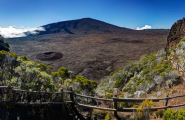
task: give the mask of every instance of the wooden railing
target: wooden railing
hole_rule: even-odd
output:
[[[119,98],[115,96],[111,99],[107,99],[89,96],[79,94],[75,93],[72,89],[72,87],[67,91],[63,91],[63,89],[59,92],[36,91],[22,90],[18,89],[14,89],[10,86],[0,86],[0,103],[8,102],[13,104],[28,105],[43,105],[56,104],[60,104],[62,107],[62,111],[65,112],[65,104],[70,104],[72,109],[75,109],[75,105],[78,106],[84,107],[109,111],[113,111],[115,116],[118,118],[117,112],[132,112],[137,110],[137,108],[130,108],[122,107],[118,106],[123,102],[128,103],[130,102],[135,103],[142,103],[145,99],[151,100],[154,102],[158,102],[162,100],[164,101],[164,105],[159,107],[154,107],[150,108],[150,111],[156,111],[160,109],[164,109],[178,107],[185,106],[185,104],[172,105],[168,105],[168,100],[176,98],[185,97],[185,95],[172,96],[172,97],[167,96],[163,98]],[[185,71],[179,64],[174,62],[174,60],[170,59],[171,62],[174,63],[177,70],[182,73],[183,77],[185,75],[184,73]]]
[[[159,109],[164,109],[178,107],[185,106],[185,104],[172,105],[168,105],[168,100],[181,97],[185,97],[185,95],[174,96],[172,97],[167,96],[163,98],[118,98],[115,96],[111,99],[107,99],[89,96],[78,94],[73,91],[71,87],[69,91],[65,91],[61,90],[61,92],[56,92],[36,91],[31,91],[25,90],[13,89],[12,87],[6,86],[0,86],[0,102],[9,102],[14,104],[29,105],[38,105],[57,104],[61,104],[63,108],[63,112],[65,112],[65,109],[64,104],[71,104],[74,109],[75,105],[94,109],[106,110],[107,111],[112,111],[114,112],[114,116],[117,116],[117,112],[132,112],[137,110],[137,108],[121,108],[117,105],[121,102],[125,102],[125,103],[129,102],[133,102],[140,103],[147,99],[152,101],[155,102],[159,102],[160,100],[164,100],[164,106],[158,107],[153,107],[149,109],[152,111],[156,111]],[[101,105],[98,105],[100,100],[101,102],[102,100]],[[80,101],[78,101],[78,98],[81,98]],[[103,106],[102,103],[106,103]]]

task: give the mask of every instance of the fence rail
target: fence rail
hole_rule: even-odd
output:
[[[116,116],[118,111],[119,112],[132,112],[137,110],[137,108],[121,108],[123,109],[118,108],[118,102],[135,102],[140,103],[147,99],[150,100],[152,100],[154,102],[159,102],[160,100],[164,100],[164,106],[160,107],[153,107],[149,109],[152,111],[156,111],[159,109],[164,109],[178,107],[185,106],[185,104],[173,105],[168,105],[168,100],[170,99],[182,97],[185,97],[185,95],[181,95],[169,97],[167,96],[163,98],[118,98],[115,96],[111,99],[98,98],[96,97],[88,96],[75,93],[71,87],[70,91],[65,91],[61,90],[61,92],[55,92],[37,91],[33,91],[14,89],[9,86],[0,86],[0,99],[1,97],[0,103],[5,102],[10,102],[14,104],[27,105],[41,105],[60,104],[62,105],[67,104],[75,105],[79,106],[84,107],[109,111],[114,111],[114,115]],[[82,103],[80,103],[77,101],[77,97],[82,97],[80,98],[87,99],[85,103],[89,103],[93,101],[113,102],[113,104],[112,108],[99,106],[93,104],[89,105]],[[64,94],[68,94],[68,100],[64,100]],[[35,98],[35,100],[29,100],[30,95],[32,95],[33,99]],[[46,97],[47,100],[43,100],[41,99],[45,99],[41,97]],[[5,92],[3,91],[6,90]],[[20,99],[23,98],[25,99]]]

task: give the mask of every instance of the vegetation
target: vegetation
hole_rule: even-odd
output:
[[[110,115],[109,117],[107,111],[94,109],[92,114],[94,115],[92,116],[95,116],[99,119],[105,119],[110,117]],[[108,119],[108,120],[109,120],[110,119]]]
[[[69,79],[65,80],[63,85],[61,85],[61,87],[66,88],[71,87],[69,86],[73,87],[75,92],[80,93],[86,94],[89,95],[93,94],[95,89],[96,89],[97,85],[97,82],[93,81],[94,80],[89,80],[85,78],[82,76],[76,75],[73,80]]]
[[[9,48],[9,44],[6,42],[4,42],[4,38],[0,35],[0,52],[2,50],[7,51],[11,50]]]
[[[111,120],[110,117],[110,115],[108,113],[105,117],[105,120]]]
[[[138,108],[137,107],[138,116],[140,119],[149,120],[150,114],[150,109],[153,104],[153,102],[151,99],[150,102],[147,98],[146,100],[142,102],[141,106]]]
[[[133,61],[126,64],[122,67],[117,70],[116,70],[109,75],[109,76],[102,80],[101,84],[99,84],[97,90],[95,91],[99,94],[103,94],[107,97],[108,93],[112,93],[114,88],[122,89],[122,91],[127,92],[131,94],[134,94],[137,90],[141,91],[141,90],[147,93],[153,90],[158,84],[159,86],[169,80],[170,76],[173,72],[172,68],[172,64],[167,60],[166,59],[166,52],[163,50],[147,55],[144,55],[141,57],[139,61]],[[110,88],[112,91],[107,92]]]
[[[163,119],[164,120],[184,120],[185,118],[185,109],[181,109],[173,111],[170,109],[168,109],[168,110],[164,112]]]

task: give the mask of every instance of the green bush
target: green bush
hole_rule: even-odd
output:
[[[134,104],[131,108],[138,108],[139,106]]]
[[[76,74],[75,79],[73,83],[74,85],[76,82],[80,82],[81,83],[81,87],[83,88],[87,88],[85,87],[90,88],[96,88],[97,86],[97,82],[93,81],[94,80],[89,80],[85,78],[82,76],[77,75]]]
[[[113,93],[109,93],[105,94],[106,95],[102,98],[108,99],[112,99],[113,95]]]
[[[19,59],[21,59],[23,61],[30,61],[30,59],[25,56],[20,56]]]
[[[59,75],[63,78],[68,78],[70,74],[67,68],[63,67],[61,67],[58,71],[58,75]]]
[[[173,111],[170,109],[168,109],[168,110],[164,112],[163,119],[164,120],[185,120],[185,109],[181,109],[174,111]]]

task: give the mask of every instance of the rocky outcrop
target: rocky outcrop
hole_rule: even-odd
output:
[[[36,59],[38,59],[42,61],[49,61],[61,59],[63,56],[63,54],[59,52],[44,52],[46,53],[41,53],[36,56]]]
[[[169,53],[169,48],[173,47],[174,46],[178,43],[179,43],[181,39],[185,36],[185,18],[184,18],[180,20],[179,20],[173,24],[168,35],[167,39],[166,52]]]
[[[4,38],[0,35],[0,52],[1,50],[8,51],[9,51],[9,44],[6,42],[4,42]]]

